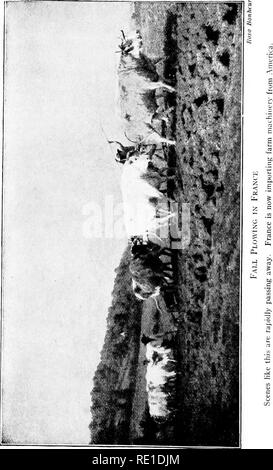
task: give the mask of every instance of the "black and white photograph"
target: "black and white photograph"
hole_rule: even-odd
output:
[[[244,2],[158,2],[11,1],[5,3],[4,44],[3,204],[2,286],[2,444],[17,446],[159,446],[236,448],[241,446],[241,307],[243,106]]]

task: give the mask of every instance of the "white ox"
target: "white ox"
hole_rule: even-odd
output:
[[[127,160],[122,167],[121,184],[121,188],[123,200],[124,220],[125,228],[129,239],[136,236],[143,238],[144,241],[148,241],[151,235],[159,239],[156,231],[162,227],[165,227],[168,222],[169,218],[176,216],[168,210],[168,199],[157,189],[150,184],[143,178],[147,172],[148,166],[151,160],[150,156],[145,154],[139,155],[134,155]],[[164,207],[159,207],[160,202]]]
[[[175,88],[160,80],[153,60],[149,59],[142,51],[142,41],[139,33],[138,32],[126,38],[123,32],[123,38],[120,46],[121,54],[118,70],[121,117],[124,121],[125,132],[127,137],[134,143],[157,144],[164,143],[170,145],[175,145],[175,141],[161,137],[161,123],[162,119],[166,118],[165,114],[158,115],[158,108],[155,97],[155,90],[160,89],[175,92]]]
[[[173,349],[169,346],[164,346],[163,340],[153,340],[146,345],[146,358],[147,362],[146,379],[146,389],[148,396],[148,404],[150,416],[156,421],[165,422],[174,416],[175,412],[176,382],[177,373],[176,370],[176,361],[174,357]]]

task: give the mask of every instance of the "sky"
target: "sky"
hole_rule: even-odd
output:
[[[105,323],[114,281],[114,273],[127,242],[125,237],[111,238],[110,227],[105,235],[105,225],[99,223],[111,206],[121,203],[120,186],[120,170],[106,141],[105,132],[111,139],[120,131],[117,113],[117,47],[120,30],[129,24],[130,3],[16,2],[7,4],[6,17],[4,190],[4,244],[3,253],[4,273],[3,324],[3,438],[7,443],[38,444],[74,444],[87,445],[90,441],[90,394],[93,376],[98,363],[105,333]],[[100,211],[96,218],[92,212],[95,207]]]

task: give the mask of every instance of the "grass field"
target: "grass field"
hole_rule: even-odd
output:
[[[159,435],[157,443],[170,443],[184,445],[208,445],[237,446],[239,442],[239,317],[240,295],[240,180],[241,158],[241,68],[242,44],[241,4],[186,4],[140,2],[135,4],[134,18],[142,33],[145,53],[151,57],[164,57],[157,70],[174,83],[177,90],[176,97],[165,95],[166,106],[175,105],[175,112],[165,134],[177,138],[176,153],[169,156],[176,161],[178,182],[174,194],[179,200],[190,204],[191,218],[191,242],[187,249],[175,252],[173,261],[178,281],[179,313],[179,328],[177,342],[177,350],[179,367],[176,421]],[[132,442],[140,441],[144,438],[138,425],[145,410],[145,392],[143,388],[143,350],[137,373],[137,384],[131,424]]]

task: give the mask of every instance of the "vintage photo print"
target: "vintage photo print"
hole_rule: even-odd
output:
[[[240,447],[241,221],[243,50],[243,2],[80,2],[5,2],[4,49],[4,136],[3,181],[2,443],[6,445],[96,445]]]

